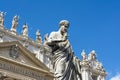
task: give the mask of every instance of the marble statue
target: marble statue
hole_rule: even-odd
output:
[[[40,34],[40,30],[37,30],[36,35],[36,40],[38,43],[42,43],[42,39]]]
[[[3,27],[4,23],[4,17],[5,13],[4,12],[0,12],[0,26]]]
[[[25,23],[23,26],[23,28],[22,35],[26,37],[28,37],[28,25]]]
[[[18,22],[19,16],[15,15],[13,18],[11,30],[12,32],[16,32],[16,29],[18,25]]]
[[[44,44],[45,45],[49,46],[52,50],[52,55],[51,53],[53,61],[53,65],[55,80],[82,80],[81,78],[81,74],[80,70],[81,72],[80,68],[81,68],[79,59],[75,56],[74,57],[74,53],[71,47],[70,43],[68,39],[68,35],[67,33],[69,26],[69,22],[66,20],[62,20],[61,22],[60,20],[60,25],[59,30],[55,32],[51,32],[51,33],[48,38],[46,35],[45,39]]]
[[[88,56],[88,60],[96,60],[96,53],[93,49]]]
[[[82,58],[82,60],[86,60],[87,58],[85,51],[83,50],[81,54]]]

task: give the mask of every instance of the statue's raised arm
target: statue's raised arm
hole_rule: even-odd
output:
[[[63,41],[63,44],[66,40],[67,42],[67,33],[69,26],[69,22],[67,20],[63,20],[59,23],[60,25],[60,26],[59,30],[55,32],[51,32],[49,37],[46,37],[45,43],[48,45],[57,44],[61,42],[62,43]]]

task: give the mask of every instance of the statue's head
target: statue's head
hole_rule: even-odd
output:
[[[23,26],[23,29],[28,28],[28,26],[26,22]]]
[[[12,18],[17,19],[20,17],[16,15]]]
[[[64,26],[67,28],[69,28],[69,21],[65,20],[61,20],[59,24],[61,26],[59,27]]]

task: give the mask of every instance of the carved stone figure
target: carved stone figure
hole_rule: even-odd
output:
[[[69,22],[66,20],[62,20],[60,23],[60,27],[58,31],[54,32],[52,32],[48,38],[46,35],[44,45],[48,45],[52,50],[52,54],[50,55],[52,55],[53,63],[54,72],[55,80],[81,80],[80,67],[80,62],[77,58],[77,57],[74,56],[74,53],[71,47],[70,42],[69,42],[67,33],[69,26]]]
[[[19,54],[17,45],[14,45],[16,46],[12,46],[10,49],[10,53],[9,51],[10,58],[11,57],[15,59],[19,57]]]
[[[82,60],[86,60],[87,58],[85,51],[83,50],[81,54],[82,56]]]
[[[28,37],[28,25],[25,23],[23,26],[23,28],[22,35],[26,37]]]
[[[0,12],[0,27],[3,27],[4,23],[4,17],[5,13],[4,12]]]
[[[96,60],[96,53],[93,49],[88,56],[88,60]]]
[[[19,15],[18,17],[17,15],[13,17],[12,25],[11,30],[12,32],[16,32],[16,29],[18,25],[18,23]]]
[[[98,62],[96,64],[96,68],[99,70],[104,71],[104,69],[102,63]]]
[[[42,39],[40,34],[40,30],[37,30],[36,35],[36,40],[38,43],[42,43]]]

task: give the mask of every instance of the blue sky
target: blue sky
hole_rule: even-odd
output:
[[[41,32],[42,39],[46,33],[50,33],[51,31],[58,30],[59,22],[60,20],[67,19],[70,23],[69,35],[69,39],[70,41],[76,56],[78,56],[81,60],[81,52],[84,48],[87,54],[92,50],[95,50],[97,54],[98,60],[102,62],[104,66],[104,67],[108,74],[107,76],[107,80],[120,80],[120,76],[119,79],[109,79],[115,76],[119,76],[120,72],[120,35],[120,0],[10,0],[0,0],[0,10],[6,12],[7,12],[5,18],[5,24],[6,28],[10,29],[11,27],[11,22],[14,15],[18,15],[20,16],[18,29],[17,30],[19,34],[21,34],[22,26],[23,24],[27,22],[29,29],[29,36],[33,39],[35,39],[35,33],[38,28]]]

